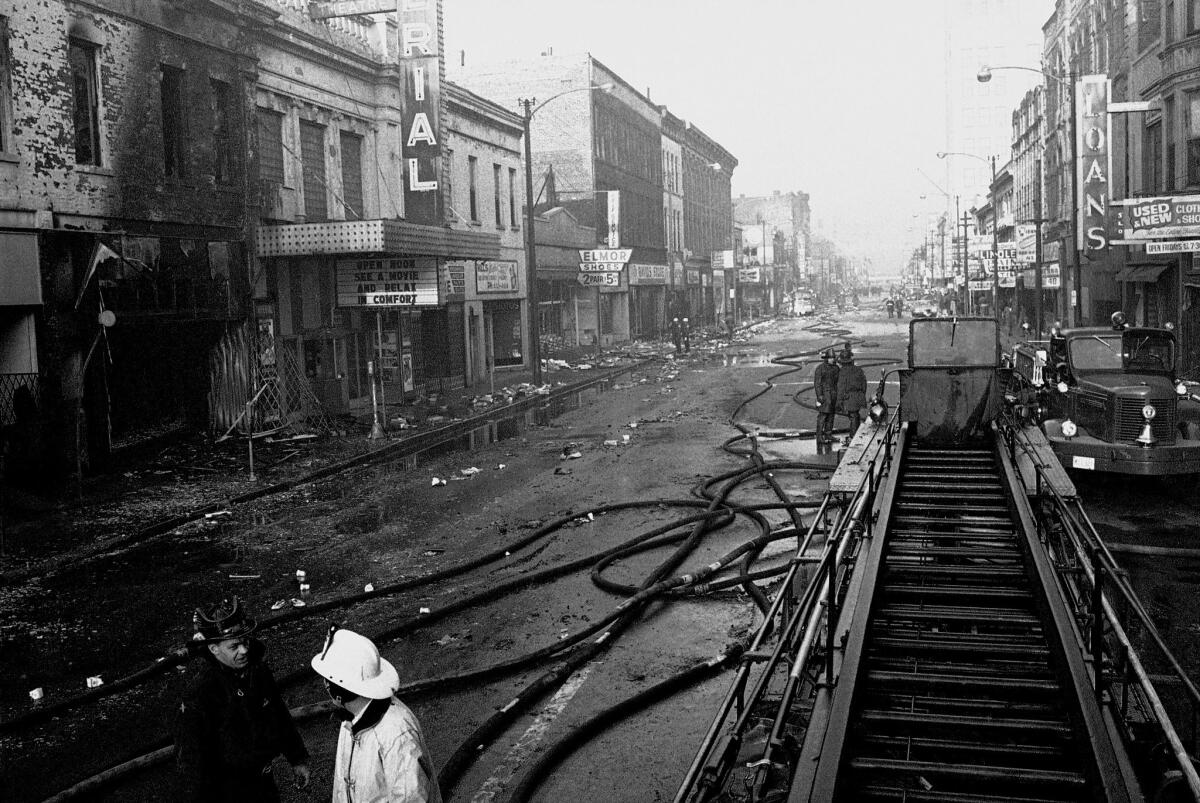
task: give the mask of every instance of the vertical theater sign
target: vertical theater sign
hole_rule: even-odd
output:
[[[337,0],[333,2],[313,2],[309,8],[312,19],[395,12],[399,26],[399,58],[401,71],[403,102],[401,113],[401,129],[403,137],[405,220],[422,225],[440,225],[442,221],[440,184],[442,99],[441,86],[443,64],[442,55],[441,0]]]
[[[1105,75],[1082,76],[1076,86],[1076,179],[1079,209],[1076,237],[1081,249],[1088,252],[1104,250],[1108,246],[1107,213],[1110,197],[1111,158],[1108,104],[1110,93],[1110,82]]]

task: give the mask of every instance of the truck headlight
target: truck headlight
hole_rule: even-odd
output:
[[[1064,381],[1059,381],[1056,386],[1056,389],[1061,393],[1066,393],[1068,390],[1068,384]]]
[[[1146,404],[1142,409],[1142,415],[1146,421],[1150,421],[1154,419],[1157,412],[1155,407],[1150,404]]]
[[[1077,434],[1077,425],[1069,419],[1062,421],[1061,430],[1064,437],[1071,438]]]
[[[1186,385],[1180,380],[1175,386],[1175,392],[1180,396],[1186,396],[1188,392]]]

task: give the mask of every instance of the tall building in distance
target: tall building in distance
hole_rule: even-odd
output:
[[[998,169],[1010,159],[1012,112],[1029,89],[1042,83],[1040,74],[1027,70],[999,70],[989,83],[979,83],[976,77],[981,66],[1017,66],[1040,70],[1042,55],[1041,26],[1055,9],[1052,0],[944,0],[945,136],[942,151],[979,157],[947,156],[942,177],[953,204],[953,196],[960,196],[964,211],[984,200],[991,180],[988,158],[995,156]]]

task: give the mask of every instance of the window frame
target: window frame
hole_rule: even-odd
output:
[[[493,163],[493,175],[494,183],[493,192],[495,225],[497,229],[503,229],[503,224],[501,188],[502,165],[497,163]]]
[[[365,213],[365,190],[363,178],[362,160],[364,137],[351,131],[339,130],[338,144],[339,148],[339,164],[342,186],[342,196],[343,218],[347,209],[353,212],[359,220],[364,219]],[[348,190],[347,173],[347,151],[346,144],[349,140],[358,148],[358,161],[356,197]],[[350,202],[355,199],[358,204],[357,208]]]
[[[11,70],[11,55],[9,17],[0,14],[0,154],[10,154],[15,152],[13,137],[13,116]]]
[[[517,169],[509,166],[508,171],[509,185],[508,183],[509,199],[509,216],[510,228],[514,230],[518,229],[516,194],[516,181]]]
[[[300,141],[300,156],[301,170],[300,183],[303,190],[303,211],[306,222],[324,222],[329,220],[328,166],[326,156],[328,127],[320,122],[301,120],[299,125]],[[310,164],[304,145],[306,131],[319,131],[319,144],[317,150],[312,155],[316,163]],[[310,186],[309,177],[310,168],[313,172],[313,180]]]
[[[1144,131],[1142,162],[1143,171],[1142,182],[1142,190],[1149,194],[1158,194],[1162,189],[1163,153],[1163,134],[1162,121],[1161,117],[1146,124]]]
[[[212,124],[213,166],[213,177],[216,183],[226,185],[232,183],[234,171],[233,158],[233,124],[236,106],[234,99],[233,86],[228,82],[210,76],[209,80],[210,102],[210,111]]]
[[[283,144],[283,128],[285,115],[270,108],[259,106],[256,110],[255,120],[259,158],[258,162],[259,176],[262,181],[276,183],[282,187],[286,182],[286,171]],[[277,151],[278,174],[265,175],[263,154],[267,151],[263,140],[264,122],[267,118],[278,124],[279,141],[272,139],[269,144],[273,146],[272,151]],[[267,133],[274,133],[274,128]]]
[[[101,130],[100,80],[99,59],[101,46],[88,40],[76,37],[68,37],[68,64],[71,74],[73,140],[75,164],[80,166],[99,167],[104,165],[103,138]],[[87,74],[83,77],[87,84],[87,97],[82,99],[88,108],[82,110],[88,118],[89,132],[87,146],[92,152],[81,157],[81,144],[79,125],[81,99],[78,93],[80,77],[72,58],[75,53],[80,54],[84,60],[81,66],[85,67]]]
[[[163,168],[165,177],[172,179],[183,179],[186,175],[186,155],[187,151],[186,132],[186,74],[184,70],[169,64],[160,64],[160,94],[161,134],[163,146]]]
[[[1185,93],[1184,120],[1184,142],[1186,163],[1184,173],[1185,184],[1191,186],[1200,185],[1200,90]]]
[[[478,215],[478,202],[477,171],[478,161],[477,157],[468,155],[469,210],[470,222],[478,224],[480,221]]]

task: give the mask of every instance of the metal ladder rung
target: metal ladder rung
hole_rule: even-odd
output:
[[[926,714],[909,711],[888,711],[868,709],[861,712],[863,723],[870,723],[964,729],[986,731],[1007,730],[1030,733],[1040,732],[1044,734],[1069,738],[1073,733],[1071,727],[1062,721],[1025,718],[1003,718],[945,714]]]
[[[876,758],[856,758],[851,761],[852,768],[864,771],[879,771],[913,773],[927,776],[1002,782],[1009,784],[1048,784],[1078,787],[1086,786],[1086,779],[1080,774],[1071,772],[1012,767],[997,767],[973,764],[951,764],[936,762],[910,761]]]

